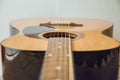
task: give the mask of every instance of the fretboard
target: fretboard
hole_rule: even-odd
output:
[[[49,38],[48,47],[46,52],[45,55],[43,63],[42,69],[39,80],[74,80],[74,76],[73,63],[73,58],[71,48],[71,39],[69,38],[64,38],[60,37],[56,38],[57,37],[53,38],[55,37],[51,38]]]

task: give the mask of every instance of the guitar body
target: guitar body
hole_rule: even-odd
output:
[[[3,76],[4,80],[117,80],[118,78],[118,70],[119,42],[113,39],[112,38],[113,27],[112,23],[104,20],[94,19],[81,19],[65,18],[67,19],[59,18],[33,18],[29,19],[23,19],[17,20],[10,22],[11,30],[11,37],[8,38],[2,41],[1,45],[2,51],[3,74]],[[58,19],[58,22],[54,21]],[[61,21],[62,23],[59,22]],[[69,21],[70,23],[67,22]]]

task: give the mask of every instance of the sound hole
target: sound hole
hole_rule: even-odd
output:
[[[78,38],[79,34],[75,33],[67,32],[46,32],[48,33],[43,33],[42,35],[43,37],[49,39],[47,38],[54,37],[71,37],[69,38],[74,39]],[[40,36],[39,34],[38,37]]]

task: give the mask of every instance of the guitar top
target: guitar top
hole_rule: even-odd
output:
[[[3,78],[6,80],[59,80],[89,80],[89,79],[94,80],[116,80],[117,69],[119,68],[114,67],[118,65],[119,43],[116,39],[112,39],[112,35],[113,27],[112,23],[108,21],[96,19],[83,19],[63,18],[33,18],[29,19],[22,19],[13,21],[10,23],[12,32],[12,36],[6,39],[1,43],[2,45],[2,56],[3,56],[2,60],[4,65],[5,65]],[[14,72],[18,72],[20,69],[20,73],[25,77],[19,78],[19,73],[14,75],[13,74]],[[22,60],[21,62],[25,68],[21,68],[21,64],[19,67],[20,59]],[[31,75],[29,78],[28,75],[24,76],[24,74],[28,74],[29,72]],[[42,53],[43,52],[45,52],[44,56],[44,60],[43,58]],[[104,74],[110,74],[105,77],[104,78]],[[13,69],[14,65],[15,65],[16,70]],[[29,69],[28,73],[24,71]],[[32,68],[34,73],[31,73]],[[42,63],[38,62],[36,61],[41,61]],[[113,77],[114,74],[114,79],[110,77]],[[39,56],[42,56],[42,57],[38,58]],[[33,67],[28,67],[31,65]],[[33,79],[30,77],[33,76]],[[86,77],[90,77],[88,79]],[[33,70],[36,69],[36,71]],[[35,60],[32,59],[34,58]],[[100,76],[103,75],[102,77]]]
[[[119,42],[111,38],[113,25],[111,22],[103,20],[95,19],[88,19],[70,18],[35,18],[32,18],[28,19],[23,19],[12,21],[10,23],[11,27],[12,27],[18,30],[19,32],[18,34],[13,36],[6,39],[2,42],[2,45],[6,47],[11,48],[22,50],[42,51],[45,51],[47,48],[48,40],[48,36],[49,38],[50,34],[57,34],[57,32],[62,35],[70,33],[72,38],[73,38],[71,43],[72,45],[72,50],[75,51],[94,51],[105,50],[115,48],[119,46]],[[27,35],[27,34],[32,35],[32,34],[38,37],[35,38],[32,38],[28,36]],[[67,23],[69,20],[69,28],[67,24]],[[30,28],[31,30],[33,32],[30,32]],[[59,22],[59,25],[55,25],[58,24]],[[44,30],[48,30],[46,31],[45,32]],[[40,29],[40,31],[37,29]],[[42,31],[43,30],[43,31],[44,32],[40,32]],[[55,22],[56,20],[56,24]]]

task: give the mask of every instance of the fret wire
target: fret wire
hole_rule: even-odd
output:
[[[60,78],[57,76],[61,76],[61,79],[63,80],[67,80],[65,79],[69,76],[66,76],[69,74],[65,74],[68,72],[68,68],[67,70],[66,67],[69,68],[67,66],[69,65],[65,63],[68,62],[68,59],[66,55],[67,55],[68,50],[67,48],[65,52],[65,47],[68,47],[68,43],[65,42],[68,42],[68,38],[50,38],[50,41],[48,41],[52,44],[49,44],[48,53],[50,52],[56,57],[54,59],[59,57],[60,61],[59,64],[62,68],[62,69],[59,73],[58,71],[56,78]],[[44,72],[42,76],[43,80],[44,78],[44,77],[48,76],[49,78],[50,75],[54,77],[55,74],[56,76],[56,74],[53,72],[57,70],[54,70],[56,66],[57,66],[59,65],[54,66],[56,65],[54,64],[58,64],[56,61],[52,64],[48,62],[45,62],[47,63],[47,67],[46,64],[45,65],[46,67],[43,67],[48,70]],[[51,47],[50,45],[53,45],[54,42],[57,43],[58,41],[58,39],[60,39],[62,44],[62,48],[59,49],[61,51],[60,54],[56,52],[59,50],[50,50],[54,48],[54,49],[58,49],[57,47],[58,45],[59,44],[54,44],[56,45]],[[53,60],[53,58],[46,55],[47,61],[49,61]],[[55,41],[53,41],[54,39]],[[52,67],[53,65],[53,69]],[[64,76],[63,74],[64,72]],[[51,73],[52,72],[54,73]],[[62,77],[63,76],[65,77]]]
[[[47,52],[48,50],[48,54],[51,53],[52,53],[50,48],[49,47],[51,44],[52,46],[51,41],[51,37],[49,40],[48,48]],[[49,60],[49,56],[48,58],[46,53],[45,58],[47,57],[48,62]],[[47,66],[46,67],[50,65],[48,63],[43,65]],[[42,75],[45,76],[49,75],[48,74],[47,72],[46,75]],[[45,71],[46,69],[47,68],[42,69]]]
[[[51,38],[49,39],[48,50],[47,48],[48,53],[52,53],[53,55],[52,48],[53,47],[49,48],[49,46],[54,44],[52,43]],[[50,60],[50,56],[49,58],[47,54],[46,53],[45,58],[47,58],[48,62]],[[48,63],[43,65],[47,66],[46,67],[50,65],[50,63]],[[46,75],[41,76],[43,77],[49,75],[47,72]],[[43,70],[44,72],[46,69],[45,67]],[[47,70],[51,70],[52,69],[47,69]]]

